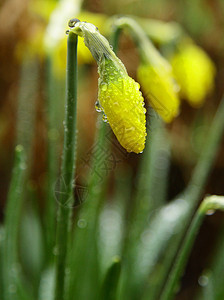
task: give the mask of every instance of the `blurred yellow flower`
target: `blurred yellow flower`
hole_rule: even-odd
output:
[[[125,66],[115,54],[111,48],[106,38],[100,34],[97,28],[93,24],[82,22],[71,24],[71,31],[84,38],[85,45],[88,47],[98,64],[99,80],[98,100],[97,111],[101,110],[106,115],[102,118],[107,120],[121,145],[129,152],[133,152],[138,153],[142,152],[145,146],[146,130],[146,120],[145,115],[146,111],[144,107],[144,100],[139,89],[141,86],[128,76]]]
[[[52,12],[55,8],[57,4],[57,1],[53,0],[32,0],[29,5],[29,9],[32,14],[36,14],[40,16],[45,20],[48,21]]]
[[[213,63],[206,53],[199,47],[191,43],[184,43],[179,47],[179,51],[172,57],[171,62],[176,79],[179,84],[181,88],[180,93],[181,97],[185,98],[194,107],[200,107],[204,102],[206,95],[213,89],[214,85],[215,67]]]
[[[178,87],[175,82],[172,81],[172,78],[167,71],[159,66],[157,67],[150,64],[141,64],[137,71],[137,77],[143,91],[148,101],[150,106],[160,115],[165,122],[172,122],[173,118],[177,116],[179,112],[179,100],[176,93]]]

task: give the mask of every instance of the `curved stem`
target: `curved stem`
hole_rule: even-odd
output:
[[[139,52],[142,61],[148,63],[149,61],[152,65],[161,64],[161,60],[166,63],[167,63],[165,59],[162,57],[153,44],[150,39],[146,34],[139,24],[133,19],[129,17],[120,17],[122,18],[117,18],[114,22],[113,26],[115,27],[114,32],[127,28],[128,30],[139,50]]]

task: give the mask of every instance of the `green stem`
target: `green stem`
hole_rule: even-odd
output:
[[[55,91],[55,79],[53,74],[51,57],[47,57],[46,65],[47,73],[47,117],[48,137],[47,162],[48,166],[47,181],[47,192],[45,212],[46,243],[47,255],[47,260],[52,261],[53,255],[53,248],[55,244],[56,220],[55,222],[56,212],[55,200],[54,189],[54,185],[56,184],[58,167],[57,146],[57,135],[59,135],[56,127],[57,119],[57,114],[56,109],[57,103],[57,97]]]
[[[198,232],[206,214],[210,210],[215,210],[219,209],[224,210],[224,197],[213,196],[205,198],[196,213],[188,230],[186,237],[179,251],[179,255],[177,257],[173,267],[170,273],[162,294],[160,300],[167,300],[172,299],[175,292],[175,289],[186,265],[189,255]]]
[[[92,159],[91,160],[87,187],[83,187],[87,193],[87,195],[83,204],[83,199],[81,199],[81,207],[77,217],[77,224],[74,229],[74,235],[72,247],[69,257],[69,263],[71,266],[71,271],[68,280],[68,290],[66,295],[66,299],[72,299],[74,293],[78,299],[95,299],[97,287],[99,287],[99,280],[98,249],[97,240],[99,215],[106,189],[109,170],[106,169],[110,159],[110,139],[111,131],[107,129],[109,125],[104,123],[102,120],[102,115],[100,115],[98,119],[98,126],[96,134],[94,146],[91,150]],[[114,41],[112,45],[117,49],[119,35]],[[82,222],[87,224],[82,227],[80,224]],[[88,286],[85,282],[89,282]]]
[[[155,47],[139,24],[133,19],[128,17],[122,17],[115,20],[113,25],[114,27],[114,32],[127,28],[128,30],[139,50],[139,53],[141,57],[141,61],[146,63],[150,62],[152,65],[161,64],[161,60],[165,62],[165,60],[160,54]]]
[[[22,275],[19,274],[18,249],[18,239],[21,210],[24,198],[22,197],[25,175],[25,168],[26,170],[24,150],[23,147],[20,145],[15,148],[15,159],[13,173],[10,186],[5,213],[5,236],[3,250],[3,272],[4,294],[4,300],[19,299],[19,291],[18,293],[19,282],[18,278]]]
[[[165,44],[176,43],[182,38],[186,36],[186,34],[179,24],[174,22],[165,22],[158,20],[147,19],[135,17],[134,18],[140,25],[149,38],[155,42],[161,45]]]
[[[74,33],[70,32],[67,41],[67,57],[66,90],[66,106],[65,113],[64,136],[64,141],[62,161],[61,174],[60,191],[58,212],[57,221],[56,246],[55,250],[56,260],[56,273],[55,300],[60,300],[64,299],[65,275],[67,251],[71,228],[71,219],[73,200],[73,185],[75,166],[75,157],[76,135],[76,114],[77,92],[77,37]]]
[[[114,27],[114,29],[113,29],[110,39],[112,47],[113,45],[113,50],[115,54],[117,54],[119,42],[119,40],[122,29],[118,27]]]

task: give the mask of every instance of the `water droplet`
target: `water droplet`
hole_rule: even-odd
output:
[[[110,46],[110,47],[113,51],[113,46],[111,45]]]
[[[77,223],[78,227],[82,229],[85,228],[86,228],[87,224],[86,220],[84,219],[79,219]]]
[[[103,122],[108,123],[108,120],[106,115],[104,113],[102,118]]]
[[[209,210],[206,212],[206,215],[213,215],[215,212],[215,210],[211,210],[213,209]]]
[[[66,33],[67,36],[69,34],[70,30],[66,30],[65,34]]]
[[[97,100],[95,103],[95,108],[97,112],[102,112],[103,110],[101,106],[100,105],[99,101]]]
[[[102,91],[106,91],[107,89],[107,85],[105,84],[103,85],[102,86]]]
[[[207,285],[209,281],[209,278],[207,276],[203,275],[199,277],[198,281],[199,285],[203,287]]]

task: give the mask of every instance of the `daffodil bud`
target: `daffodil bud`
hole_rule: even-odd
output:
[[[171,60],[172,65],[174,74],[181,88],[180,95],[188,101],[194,107],[200,107],[203,103],[206,96],[213,88],[214,85],[215,67],[213,63],[206,53],[200,48],[191,42],[189,42],[180,44],[178,51]]]
[[[146,130],[146,120],[145,115],[146,111],[144,107],[144,100],[139,89],[140,88],[139,84],[129,77],[125,67],[118,57],[114,53],[105,37],[100,34],[98,30],[93,24],[82,22],[78,22],[72,25],[72,31],[84,38],[85,45],[88,47],[98,64],[99,80],[98,98],[100,107],[98,110],[102,110],[104,113],[108,122],[121,145],[129,152],[133,152],[138,153],[142,152],[145,146]]]
[[[178,115],[179,111],[179,99],[177,95],[177,92],[179,88],[173,80],[171,75],[165,70],[156,66],[149,64],[141,64],[138,69],[137,73],[138,79],[141,84],[142,89],[145,95],[148,100],[150,105],[162,118],[166,123],[170,122]]]
[[[161,55],[148,38],[145,33],[135,20],[128,17],[121,17],[114,21],[114,26],[118,28],[127,28],[132,36],[139,50],[140,58],[141,62],[137,72],[137,76],[138,80],[141,85],[143,91],[149,104],[162,118],[166,122],[171,122],[173,118],[177,116],[179,112],[179,101],[177,93],[179,87],[175,81],[172,72],[172,68],[168,61]]]

